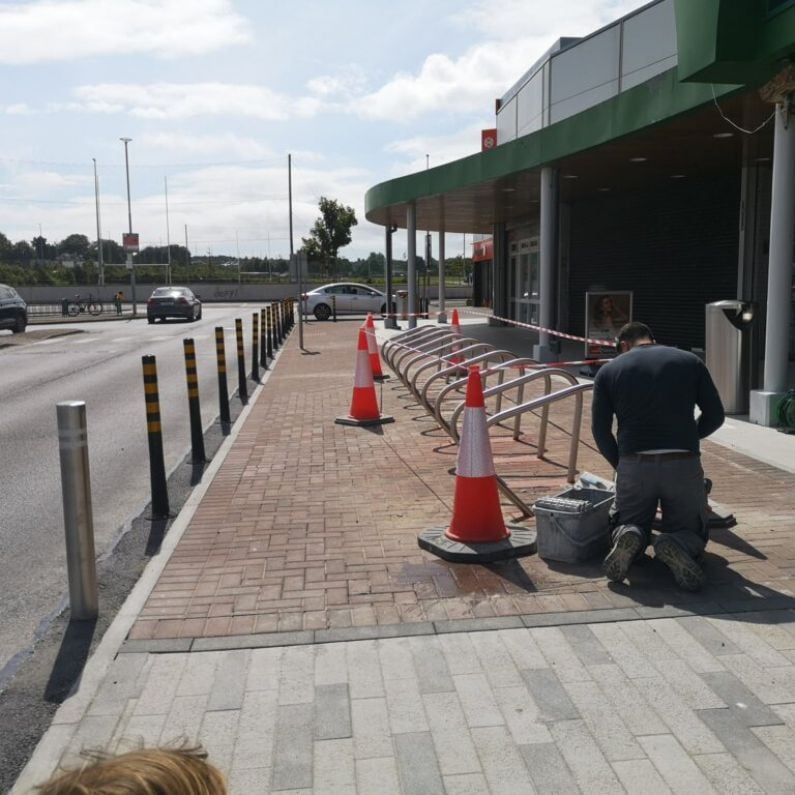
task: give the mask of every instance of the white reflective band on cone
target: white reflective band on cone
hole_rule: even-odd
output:
[[[464,409],[463,426],[460,438],[461,439],[456,468],[456,475],[475,478],[494,476],[495,473],[486,423],[485,408],[472,408],[468,407]]]
[[[368,352],[360,350],[357,353],[354,388],[363,388],[374,387],[374,383],[372,373]]]
[[[368,347],[368,353],[372,354],[377,352],[377,344],[374,330],[367,327],[365,327],[365,331],[367,339]]]

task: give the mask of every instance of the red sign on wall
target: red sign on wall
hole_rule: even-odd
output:
[[[473,243],[473,251],[472,256],[473,262],[489,261],[493,259],[493,238],[487,238]]]
[[[138,233],[123,233],[123,241],[122,246],[124,251],[135,253],[139,251],[139,237]]]
[[[497,144],[497,128],[487,129],[481,131],[481,141],[482,151],[487,151],[496,148]]]

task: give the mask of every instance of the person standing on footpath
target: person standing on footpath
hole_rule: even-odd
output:
[[[617,340],[620,354],[598,372],[594,384],[592,407],[592,432],[599,450],[617,472],[615,505],[617,525],[612,532],[612,547],[603,564],[607,579],[616,582],[624,580],[633,561],[652,543],[651,528],[659,503],[662,515],[661,531],[654,541],[654,555],[670,569],[678,586],[692,592],[702,588],[705,578],[700,562],[707,542],[707,498],[699,442],[721,426],[725,416],[720,397],[704,363],[693,353],[657,344],[648,325],[632,321],[621,328]],[[616,438],[612,429],[614,415],[618,425]],[[695,407],[701,410],[696,419]]]

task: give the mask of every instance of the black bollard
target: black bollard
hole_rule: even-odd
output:
[[[260,364],[263,369],[267,371],[268,367],[266,340],[266,309],[262,308],[260,311],[260,340],[259,344],[260,350]]]
[[[152,515],[163,519],[169,515],[169,504],[164,459],[156,361],[156,357],[152,355],[144,355],[142,359],[150,467],[150,479],[152,498]]]
[[[184,339],[183,341],[189,409],[191,436],[191,453],[192,463],[204,463],[206,459],[200,408],[200,402],[195,348],[193,339]]]
[[[226,370],[226,363],[224,333],[223,327],[216,327],[215,331],[217,362],[218,381],[219,393],[219,409],[221,422],[227,424],[231,423]]]
[[[242,319],[238,318],[235,322],[237,346],[238,374],[239,389],[238,392],[241,402],[245,402],[248,397],[246,381],[246,373],[244,347],[243,326]]]
[[[252,362],[251,379],[254,381],[259,381],[259,313],[256,312],[252,314]]]

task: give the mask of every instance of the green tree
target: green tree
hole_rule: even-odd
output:
[[[58,249],[59,253],[68,255],[77,260],[88,258],[91,244],[87,237],[82,234],[71,234],[58,243]]]
[[[303,248],[310,260],[322,262],[326,273],[330,276],[336,272],[336,263],[338,250],[351,243],[351,229],[358,223],[353,208],[344,206],[339,202],[325,197],[321,197],[318,204],[321,214],[310,231],[309,237],[302,238]]]

